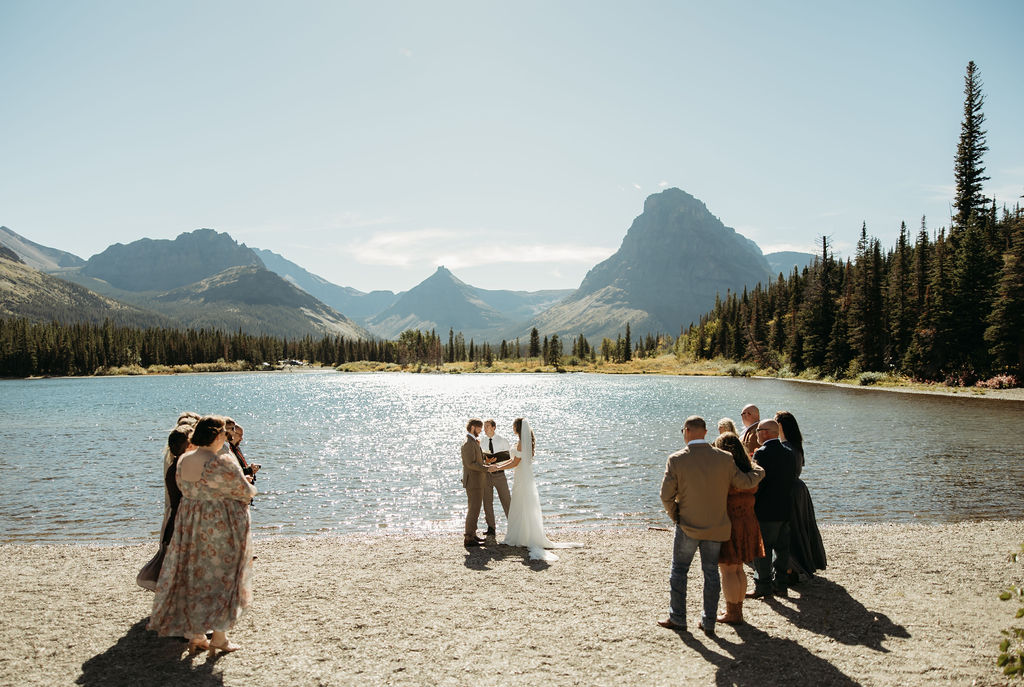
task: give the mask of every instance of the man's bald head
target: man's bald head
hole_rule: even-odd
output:
[[[741,410],[741,419],[744,426],[747,427],[756,424],[760,421],[760,415],[758,407],[752,404],[748,404]]]
[[[769,420],[760,421],[757,429],[758,437],[762,443],[770,439],[777,439],[779,436],[779,424],[774,420],[769,419]]]

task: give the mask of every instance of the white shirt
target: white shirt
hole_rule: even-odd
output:
[[[495,433],[492,437],[488,437],[485,433],[480,436],[481,447],[484,454],[487,455],[511,450],[510,444],[506,439]],[[491,441],[493,444],[493,451],[490,449]]]

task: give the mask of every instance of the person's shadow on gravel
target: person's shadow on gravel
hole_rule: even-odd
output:
[[[179,685],[201,687],[212,687],[224,685],[222,674],[213,672],[216,661],[203,655],[193,657],[188,655],[185,640],[181,638],[158,637],[156,633],[145,629],[149,618],[144,618],[135,624],[107,650],[85,661],[82,666],[82,673],[74,683],[88,687],[106,687],[124,685]]]
[[[551,564],[542,560],[531,560],[527,551],[521,548],[502,545],[489,545],[491,546],[477,547],[467,549],[464,563],[467,568],[474,570],[487,570],[491,569],[490,563],[508,558],[521,558],[523,565],[535,571],[541,571],[549,568]]]
[[[884,614],[870,610],[850,595],[844,587],[823,577],[817,576],[796,588],[800,595],[791,595],[787,602],[772,598],[767,604],[781,616],[799,628],[825,636],[847,645],[861,645],[879,652],[889,653],[883,642],[890,637],[907,638],[911,636],[904,626],[896,624]]]
[[[735,626],[740,641],[733,642],[717,635],[710,639],[729,655],[712,650],[690,633],[680,633],[680,640],[717,667],[715,684],[724,687],[762,686],[772,684],[804,684],[852,687],[861,684],[843,673],[828,661],[817,656],[791,639],[773,637],[753,626],[747,624]]]
[[[466,552],[464,564],[466,568],[473,570],[487,570],[491,569],[491,562],[505,559],[512,550],[508,547],[491,544],[486,546],[466,548]]]

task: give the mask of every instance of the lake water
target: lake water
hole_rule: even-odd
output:
[[[668,524],[658,497],[666,456],[682,446],[681,425],[687,415],[701,413],[712,426],[723,415],[737,419],[742,406],[753,401],[766,417],[782,408],[794,412],[804,433],[807,464],[804,473],[820,522],[939,521],[1024,517],[1024,465],[1017,435],[1024,404],[975,398],[914,395],[756,379],[548,374],[476,375],[310,373],[230,374],[0,381],[0,541],[110,543],[154,540],[162,513],[161,452],[179,411],[231,414],[246,430],[243,448],[250,460],[262,464],[252,518],[256,536],[290,536],[362,532],[425,531],[461,532],[466,504],[459,453],[467,417],[496,418],[499,433],[511,438],[512,419],[528,416],[537,437],[536,473],[547,525],[595,528]]]

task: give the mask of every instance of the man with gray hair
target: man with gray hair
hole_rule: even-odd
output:
[[[789,523],[793,501],[793,488],[796,477],[796,458],[792,451],[779,441],[779,424],[774,420],[764,420],[759,423],[756,429],[761,445],[755,452],[752,459],[763,468],[765,476],[755,497],[755,511],[761,531],[766,556],[753,561],[755,585],[753,593],[746,595],[751,598],[765,598],[773,595],[788,596],[787,566],[789,561],[790,539]]]
[[[718,566],[718,560],[722,542],[729,540],[732,531],[726,505],[729,488],[750,489],[758,485],[766,472],[755,464],[751,472],[745,473],[738,468],[731,454],[714,447],[706,441],[706,423],[702,417],[692,416],[686,419],[682,431],[686,447],[668,457],[660,494],[664,506],[671,520],[676,524],[670,580],[671,593],[668,619],[657,621],[663,627],[679,631],[686,631],[685,620],[687,573],[696,552],[699,548],[704,579],[702,616],[698,626],[708,636],[713,636],[721,587]]]
[[[748,455],[752,455],[759,445],[756,431],[760,420],[760,416],[759,409],[756,405],[748,404],[741,410],[741,419],[743,426],[739,434],[742,443]]]

